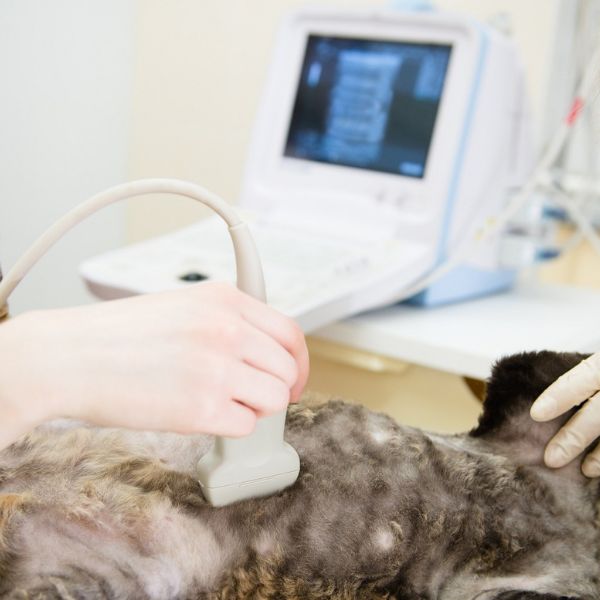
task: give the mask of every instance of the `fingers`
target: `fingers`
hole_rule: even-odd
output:
[[[559,431],[547,445],[544,458],[547,465],[553,468],[558,468],[567,464],[587,448],[600,434],[600,392],[594,395]]]
[[[202,429],[214,435],[224,435],[230,437],[240,437],[248,435],[253,431],[256,425],[257,415],[252,409],[236,401],[225,403],[219,411],[219,415],[217,419],[212,419],[210,423],[203,424]]]
[[[531,417],[537,421],[545,421],[553,419],[590,398],[594,393],[600,389],[600,352],[591,356],[560,377],[541,394],[531,407]]]
[[[295,360],[290,353],[272,338],[260,330],[253,327],[249,324],[245,324],[251,331],[244,338],[241,345],[241,358],[248,364],[256,368],[271,374],[282,380],[290,389],[296,384],[298,377],[298,368]]]
[[[592,478],[600,476],[600,442],[586,457],[582,465],[582,471],[585,476]]]
[[[280,379],[243,363],[238,363],[233,367],[231,381],[230,394],[232,398],[250,408],[260,417],[272,414],[286,409],[290,395],[289,387]]]
[[[216,340],[221,338],[220,345],[225,338],[225,345],[231,353],[245,361],[249,365],[277,377],[287,384],[288,390],[287,401],[297,401],[307,381],[309,372],[309,357],[303,333],[297,323],[260,301],[228,285],[212,283],[214,284],[198,284],[195,292],[201,296],[202,305],[206,308],[208,297],[211,304],[222,308],[224,315],[230,315],[225,326],[219,323],[215,324]],[[238,315],[252,330],[239,326]]]
[[[531,407],[531,417],[537,421],[547,421],[557,417],[574,407],[586,402],[560,430],[548,444],[545,451],[544,460],[549,467],[558,468],[566,465],[579,455],[600,436],[600,364],[600,353],[595,353],[559,378],[543,392]],[[587,456],[582,465],[582,470],[585,475],[591,477],[600,476],[600,444]]]
[[[309,374],[309,358],[308,351],[304,341],[304,347],[305,351],[302,352],[298,364],[298,377],[296,383],[291,390],[290,402],[298,402],[307,383]]]
[[[247,296],[247,302],[242,314],[247,321],[275,340],[287,350],[296,362],[297,372],[297,377],[291,391],[291,401],[297,401],[307,381],[309,372],[309,358],[308,351],[302,330],[292,319],[283,315],[259,301]]]

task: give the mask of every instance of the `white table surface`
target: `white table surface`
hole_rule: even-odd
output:
[[[317,337],[413,363],[466,376],[484,379],[489,376],[492,364],[501,356],[528,350],[549,350],[591,352],[600,350],[600,291],[536,283],[521,285],[510,292],[443,307],[428,309],[399,305],[371,312],[330,325],[313,333]]]

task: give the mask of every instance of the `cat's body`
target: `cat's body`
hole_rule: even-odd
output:
[[[420,599],[600,598],[600,534],[595,522],[599,483],[582,478],[577,464],[552,472],[542,465],[543,446],[560,423],[541,425],[529,420],[528,409],[538,392],[582,357],[549,354],[516,356],[497,367],[479,427],[470,434],[443,437],[400,426],[389,418],[337,400],[321,406],[300,406],[290,409],[286,437],[300,453],[302,467],[299,482],[279,495],[218,509],[206,505],[194,476],[196,463],[209,446],[209,438],[93,429],[71,425],[41,429],[0,455],[0,590],[11,597],[259,599],[375,598]]]

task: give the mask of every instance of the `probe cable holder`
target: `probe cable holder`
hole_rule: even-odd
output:
[[[154,193],[165,193],[185,196],[207,205],[226,221],[232,241],[235,255],[237,285],[240,290],[262,301],[267,301],[262,268],[256,246],[247,226],[232,207],[220,197],[199,185],[173,179],[144,179],[115,186],[93,196],[70,211],[50,227],[21,257],[0,282],[0,321],[8,315],[7,300],[14,289],[41,257],[70,229],[98,210],[123,199]],[[258,419],[254,433],[241,438],[216,437],[214,446],[199,462],[199,480],[206,500],[214,506],[221,506],[244,499],[272,494],[294,483],[298,476],[300,464],[298,454],[283,438],[286,414],[284,409],[278,413]]]

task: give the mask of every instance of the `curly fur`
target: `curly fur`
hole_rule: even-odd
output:
[[[301,474],[295,485],[277,495],[218,509],[206,505],[194,475],[196,463],[211,445],[208,437],[99,429],[65,421],[40,428],[0,454],[0,596],[10,598],[168,598],[206,600],[325,600],[499,599],[600,598],[600,539],[596,516],[598,481],[583,478],[576,463],[553,472],[542,465],[543,446],[567,417],[545,424],[534,423],[527,414],[534,398],[553,380],[583,358],[572,354],[538,353],[508,357],[495,367],[479,425],[469,434],[449,436],[423,432],[396,424],[390,418],[335,399],[319,406],[308,401],[289,410],[286,436],[301,455]]]

